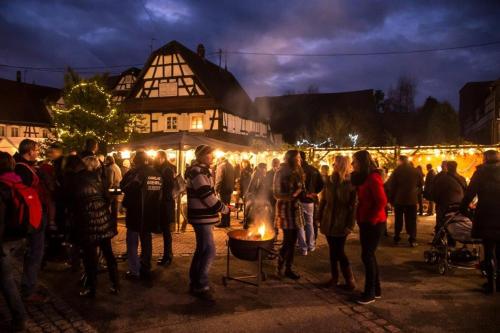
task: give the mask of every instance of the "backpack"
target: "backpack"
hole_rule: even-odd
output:
[[[18,238],[37,231],[41,228],[42,216],[42,206],[36,189],[28,186],[21,182],[10,182],[2,178],[1,182],[8,186],[11,190],[12,206],[12,210],[10,215],[6,222],[5,231],[8,237]]]
[[[177,175],[174,180],[173,190],[172,191],[172,195],[174,199],[178,197],[178,196],[186,191],[187,184],[186,182],[181,175]]]

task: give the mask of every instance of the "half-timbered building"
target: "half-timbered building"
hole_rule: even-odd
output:
[[[129,95],[132,88],[136,82],[137,78],[141,71],[139,68],[131,67],[123,72],[119,75],[113,76],[108,77],[107,84],[108,89],[110,90],[113,96],[113,100],[118,103],[124,101],[127,96]]]
[[[251,144],[257,142],[268,142],[270,136],[268,122],[264,119],[259,117],[249,96],[230,72],[206,59],[203,45],[199,45],[196,53],[176,41],[172,41],[152,53],[137,78],[122,106],[124,111],[140,115],[142,120],[141,133],[152,135],[184,131],[196,133],[202,133],[207,136],[241,144]]]
[[[54,102],[59,98],[60,90],[55,88],[33,84],[22,83],[18,74],[18,81],[4,79],[0,79],[0,150],[14,151],[20,141],[26,138],[29,138],[40,141],[51,136],[51,117],[47,105]]]

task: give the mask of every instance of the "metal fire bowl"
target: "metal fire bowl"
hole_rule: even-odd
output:
[[[273,242],[274,240],[272,238],[267,240],[253,240],[239,239],[247,236],[247,230],[235,230],[228,232],[228,245],[231,252],[235,257],[242,260],[251,261],[258,261],[259,248],[266,250],[266,253],[272,250]]]

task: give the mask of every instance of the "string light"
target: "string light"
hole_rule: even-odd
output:
[[[306,139],[304,139],[297,141],[296,145],[300,147],[304,147],[303,146],[318,148],[323,147],[331,147],[333,144],[333,139],[332,139],[329,137],[324,141],[320,143],[313,143],[309,141]]]
[[[91,87],[101,94],[105,98],[106,104],[106,108],[110,112],[105,115],[88,110],[80,104],[76,104],[68,108],[62,108],[52,104],[51,108],[55,115],[65,116],[66,114],[70,114],[76,111],[81,112],[96,118],[101,121],[110,122],[118,116],[118,111],[113,101],[113,96],[105,91],[106,90],[94,81],[88,82],[84,81],[74,85],[69,91],[67,95],[67,99],[71,99],[76,90],[85,87]],[[64,129],[65,125],[59,121],[58,122],[56,116],[56,131],[59,137],[66,137],[73,138],[79,136],[87,136],[102,137],[102,135],[97,133],[93,130],[89,130],[81,131],[76,128]],[[128,134],[127,138],[120,140],[112,139],[113,143],[121,143],[129,141],[133,131],[127,125],[123,132]],[[135,115],[130,115],[130,122],[134,124],[137,123],[138,117]]]

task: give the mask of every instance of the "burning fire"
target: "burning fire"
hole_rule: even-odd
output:
[[[269,226],[268,226],[266,221],[262,220],[260,221],[256,221],[253,225],[252,224],[248,230],[247,235],[247,239],[252,240],[266,240],[274,238],[274,230]]]

